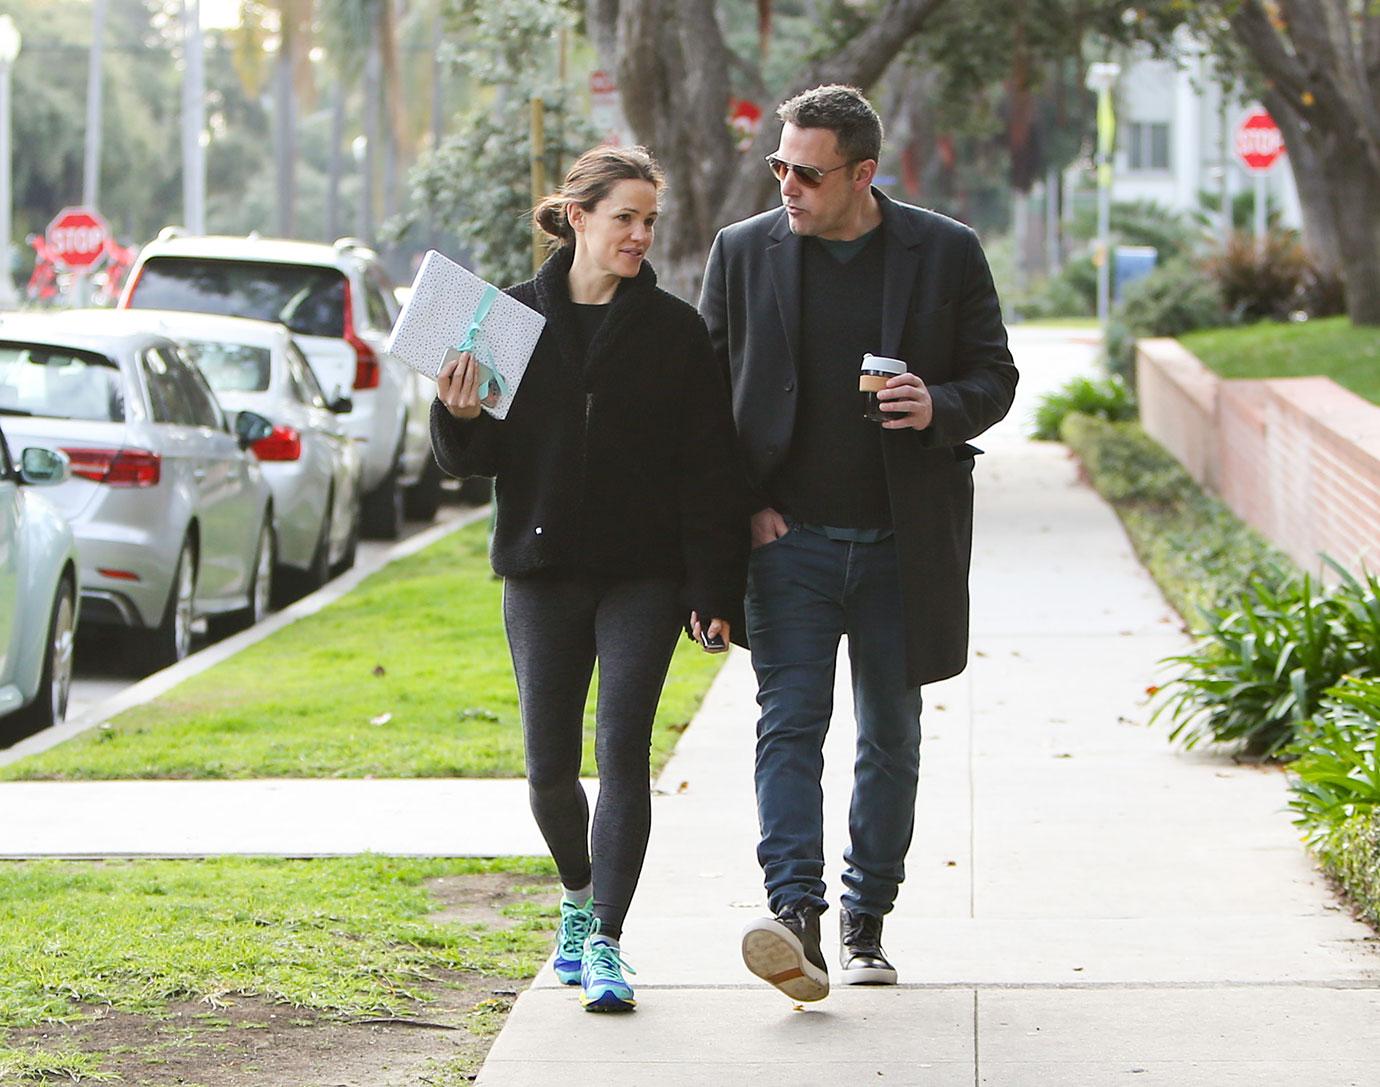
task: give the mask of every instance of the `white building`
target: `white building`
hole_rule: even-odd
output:
[[[1228,208],[1232,197],[1255,186],[1255,177],[1238,161],[1234,152],[1235,131],[1242,117],[1260,106],[1255,102],[1237,100],[1222,91],[1214,76],[1213,59],[1189,35],[1175,36],[1175,60],[1158,60],[1143,56],[1125,65],[1116,87],[1117,134],[1112,195],[1114,201],[1150,200],[1177,211],[1192,212],[1200,209],[1199,193],[1225,194]],[[1298,196],[1286,156],[1265,176],[1269,206],[1278,208],[1284,226],[1296,228],[1301,224]]]

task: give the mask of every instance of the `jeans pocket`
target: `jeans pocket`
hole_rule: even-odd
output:
[[[788,525],[788,529],[786,533],[768,542],[758,546],[753,547],[750,552],[750,558],[775,548],[785,540],[794,535],[797,530],[794,525]]]

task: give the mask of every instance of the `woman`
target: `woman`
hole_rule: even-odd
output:
[[[520,695],[531,806],[564,884],[554,968],[562,983],[583,985],[582,1001],[588,1010],[630,1010],[635,1004],[621,956],[621,930],[642,867],[650,826],[649,735],[678,631],[727,643],[745,581],[746,524],[726,380],[716,371],[706,330],[694,308],[659,288],[647,259],[664,182],[659,167],[642,148],[596,148],[579,157],[561,187],[534,211],[534,221],[553,238],[553,253],[534,278],[507,291],[548,320],[505,420],[480,412],[476,360],[464,353],[441,368],[431,424],[436,459],[453,476],[494,476],[497,512],[491,555],[495,572],[504,577],[504,617]],[[595,741],[600,787],[592,823],[579,779],[584,707],[596,659],[600,674]]]

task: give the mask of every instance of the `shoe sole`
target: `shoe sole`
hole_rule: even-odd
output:
[[[754,974],[794,1000],[806,1002],[821,1000],[829,994],[828,974],[809,961],[799,940],[791,931],[773,920],[750,922],[742,934],[742,954],[745,965]]]
[[[586,997],[581,998],[584,1009],[589,1012],[630,1012],[635,1009],[636,1000],[625,1000],[610,992],[606,992],[596,999],[591,1000]]]
[[[569,986],[574,985],[579,985],[581,982],[581,964],[577,961],[573,966],[573,968],[564,970],[560,967],[553,964],[553,972],[561,984]]]
[[[895,968],[868,967],[843,968],[841,975],[841,982],[846,985],[896,985],[898,976]]]

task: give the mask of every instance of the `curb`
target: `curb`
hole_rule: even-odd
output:
[[[322,588],[302,598],[250,628],[201,649],[176,664],[152,674],[85,712],[74,720],[66,721],[27,738],[0,752],[0,766],[8,765],[25,757],[45,751],[82,733],[94,729],[120,713],[158,697],[185,680],[208,669],[302,618],[315,613],[352,591],[367,577],[394,562],[417,552],[455,532],[489,516],[490,507],[485,505],[419,533],[395,545],[371,563],[357,565]]]

